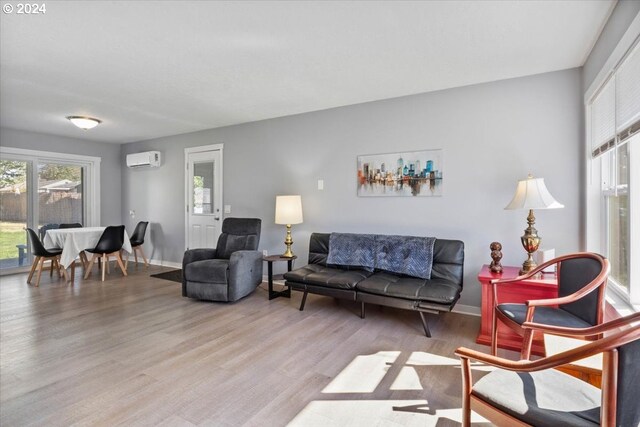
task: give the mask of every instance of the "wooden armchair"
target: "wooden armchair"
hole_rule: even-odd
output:
[[[522,325],[526,322],[575,328],[585,328],[602,323],[604,319],[605,297],[605,290],[610,267],[607,259],[597,253],[582,252],[562,256],[542,264],[527,274],[510,279],[496,279],[492,281],[494,301],[493,307],[491,353],[496,356],[497,348],[497,324],[499,320],[524,338],[520,356],[524,359],[529,359],[535,328],[522,329]],[[528,301],[524,304],[498,303],[498,286],[530,278],[553,264],[557,266],[558,298]]]
[[[535,327],[545,332],[570,337],[585,337],[606,336],[583,346],[534,361],[524,360],[512,361],[465,348],[458,348],[455,353],[461,358],[463,383],[463,426],[470,426],[471,409],[498,426],[560,425],[565,426],[640,426],[640,406],[638,400],[640,383],[640,312],[635,314],[606,323],[582,329],[524,323],[522,328],[530,330]],[[602,390],[553,368],[603,352],[603,377]],[[472,385],[471,359],[499,368],[489,373]]]

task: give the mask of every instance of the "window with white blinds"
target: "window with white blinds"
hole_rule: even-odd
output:
[[[640,131],[640,43],[636,43],[629,53],[614,71],[609,79],[598,92],[590,105],[591,117],[591,153],[593,158],[597,157],[613,148]]]
[[[609,289],[632,304],[640,304],[640,263],[631,261],[640,259],[640,48],[639,36],[599,89],[587,104],[587,109],[590,140],[589,178],[586,191],[588,221],[592,221],[587,227],[588,248],[603,253],[610,261]]]

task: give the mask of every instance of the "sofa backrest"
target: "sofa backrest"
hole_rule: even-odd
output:
[[[433,279],[441,279],[449,281],[462,287],[463,283],[464,245],[462,241],[456,240],[436,239],[434,246],[434,256],[431,277]],[[330,233],[312,233],[310,238],[308,263],[311,264],[327,265],[327,258],[329,251]]]

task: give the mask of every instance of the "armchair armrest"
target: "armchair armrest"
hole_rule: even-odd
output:
[[[230,258],[229,269],[229,296],[231,300],[235,300],[253,291],[262,281],[263,256],[261,251],[253,250],[240,250],[232,253]]]
[[[454,353],[462,359],[474,360],[503,369],[519,372],[529,372],[542,370],[552,368],[563,365],[601,353],[606,352],[632,341],[640,339],[640,325],[636,325],[631,328],[625,329],[598,340],[585,345],[550,356],[535,360],[522,360],[514,361],[486,354],[470,349],[462,347],[458,348]],[[629,317],[623,319],[629,323]]]
[[[182,267],[182,296],[187,296],[186,285],[186,278],[185,276],[186,266],[192,262],[215,258],[216,254],[216,249],[208,248],[200,248],[196,249],[192,249],[185,251],[183,256]]]
[[[531,322],[525,322],[522,326],[523,329],[531,329],[545,333],[573,338],[590,337],[597,336],[602,334],[628,325],[636,322],[640,322],[640,312],[625,317],[616,319],[605,323],[585,328],[572,328],[542,324]]]
[[[188,264],[192,262],[208,259],[214,259],[216,256],[216,249],[208,248],[200,248],[196,249],[192,249],[185,251],[183,258],[183,269]]]

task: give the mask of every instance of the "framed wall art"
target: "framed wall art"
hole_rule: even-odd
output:
[[[443,178],[443,149],[429,150],[383,154],[363,155],[357,156],[357,195],[363,197],[393,196],[398,197],[427,197],[442,196]]]

